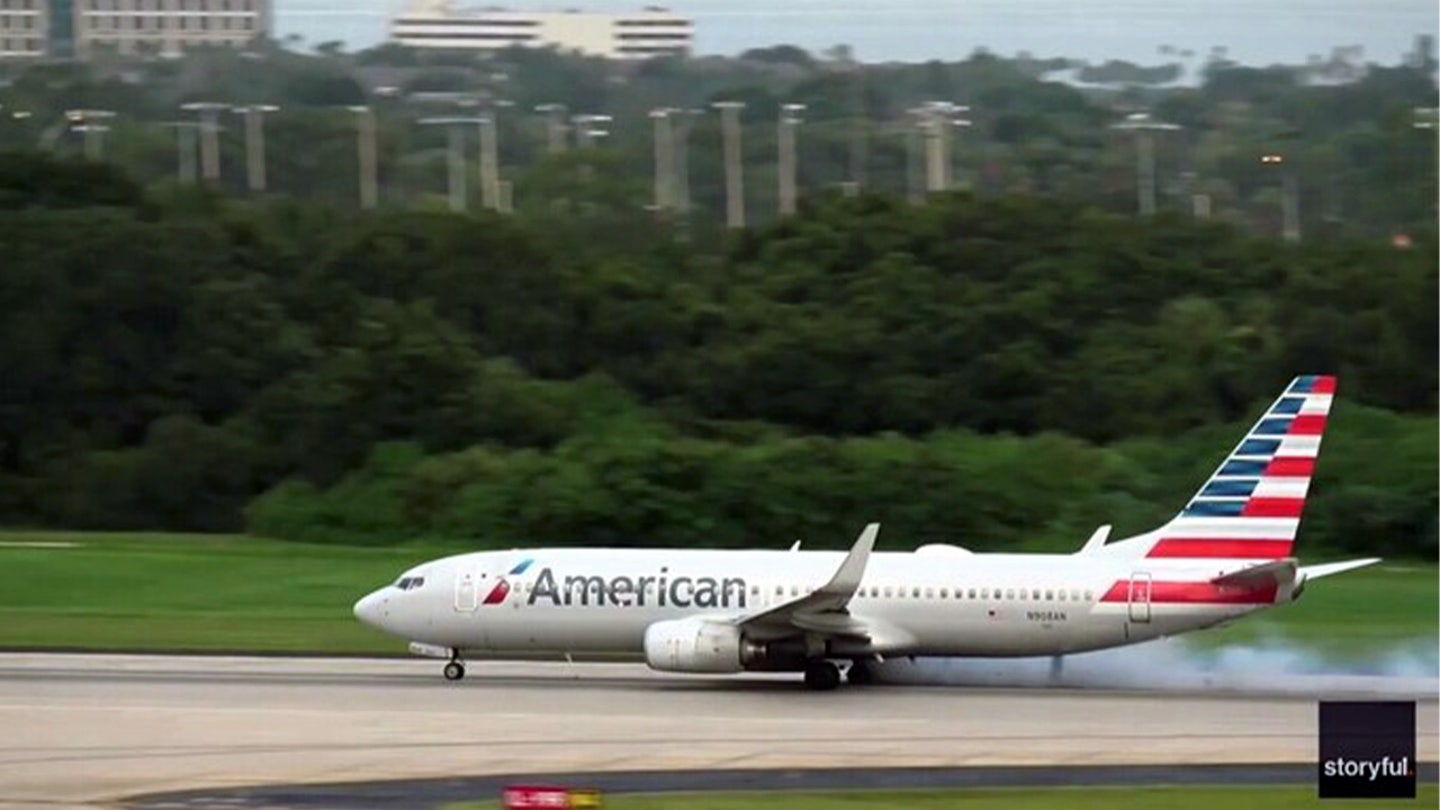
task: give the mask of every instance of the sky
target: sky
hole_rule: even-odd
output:
[[[1334,46],[1363,46],[1366,61],[1397,63],[1421,33],[1435,34],[1440,21],[1436,0],[979,0],[660,0],[658,4],[696,19],[696,52],[703,54],[733,54],[752,47],[791,43],[816,52],[837,44],[849,44],[864,61],[960,60],[981,46],[1004,56],[1026,51],[1041,57],[1066,56],[1095,62],[1115,57],[1152,65],[1173,60],[1157,52],[1163,44],[1194,51],[1202,57],[1214,46],[1225,46],[1231,58],[1246,64],[1303,63],[1311,54],[1328,55]],[[310,44],[339,39],[355,49],[383,42],[388,19],[405,4],[403,0],[294,0],[274,0],[278,35],[299,34]],[[461,7],[492,6],[521,10],[634,10],[658,0],[456,0]]]

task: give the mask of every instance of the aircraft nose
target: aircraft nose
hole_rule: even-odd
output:
[[[377,591],[369,594],[357,601],[354,606],[354,614],[361,622],[374,627],[380,628],[384,610],[385,597]]]

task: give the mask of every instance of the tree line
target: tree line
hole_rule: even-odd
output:
[[[981,548],[1070,547],[1103,522],[1138,531],[1178,508],[1263,407],[1295,373],[1338,373],[1342,392],[1302,541],[1313,548],[1433,554],[1436,534],[1436,241],[1429,231],[1409,250],[1341,239],[1295,247],[1171,214],[1144,221],[1053,198],[943,195],[918,208],[893,195],[811,196],[795,219],[735,234],[687,231],[642,212],[600,207],[509,216],[387,211],[364,214],[292,200],[244,203],[198,189],[144,188],[114,168],[20,152],[0,156],[0,357],[6,372],[0,404],[0,520],[91,528],[240,529],[321,542],[400,542],[421,537],[479,544],[548,543],[840,544],[871,518],[894,525],[896,542],[949,541]]]
[[[1428,50],[1402,65],[1354,65],[1345,82],[1315,74],[1313,64],[1250,68],[1213,55],[1193,85],[1153,85],[1136,65],[1102,87],[1056,81],[1077,64],[1065,59],[1006,58],[985,52],[916,64],[860,64],[839,52],[821,58],[792,47],[757,49],[733,58],[659,59],[626,63],[518,48],[491,55],[426,53],[384,46],[350,56],[334,49],[309,56],[270,46],[246,53],[205,49],[175,60],[103,58],[92,64],[0,65],[0,107],[28,115],[0,125],[0,148],[47,147],[80,154],[85,136],[65,128],[65,111],[93,107],[117,112],[100,142],[104,157],[147,183],[175,179],[180,140],[188,135],[165,127],[190,100],[280,106],[264,120],[269,193],[344,207],[358,206],[356,118],[346,107],[367,104],[377,115],[381,203],[397,207],[444,207],[447,185],[446,128],[418,124],[424,117],[454,114],[455,107],[420,102],[426,93],[465,93],[509,103],[498,109],[499,161],[518,208],[547,208],[557,199],[638,208],[652,202],[649,183],[654,164],[652,108],[701,109],[688,136],[688,185],[696,223],[720,223],[725,206],[720,124],[710,105],[717,100],[745,101],[742,147],[750,222],[772,221],[778,209],[776,120],[783,103],[806,105],[798,140],[799,188],[811,193],[851,181],[890,194],[920,184],[913,109],[929,99],[965,103],[967,127],[956,131],[952,165],[957,183],[985,197],[1029,193],[1068,198],[1119,213],[1136,210],[1136,146],[1133,135],[1109,128],[1137,109],[1184,128],[1157,136],[1158,205],[1190,213],[1196,194],[1204,197],[1214,218],[1278,236],[1286,174],[1293,175],[1305,239],[1337,234],[1385,240],[1435,221],[1435,130],[1416,130],[1415,108],[1435,106],[1435,60]],[[570,113],[605,113],[614,117],[600,146],[558,158],[548,152],[545,125],[535,105],[563,103]],[[239,117],[225,114],[219,139],[223,186],[235,194],[247,193],[246,148]],[[613,167],[610,183],[586,184],[578,164],[596,162]],[[1114,71],[1099,65],[1078,78],[1101,79]],[[1269,153],[1284,154],[1283,165],[1259,162]],[[467,186],[479,188],[473,159]]]

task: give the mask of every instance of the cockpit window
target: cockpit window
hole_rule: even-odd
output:
[[[421,587],[424,583],[424,577],[404,577],[395,583],[395,587],[401,590],[409,590]]]

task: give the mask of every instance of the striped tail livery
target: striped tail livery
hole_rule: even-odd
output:
[[[1176,518],[1158,530],[1146,557],[1156,558],[1252,561],[1290,557],[1337,385],[1334,376],[1302,376],[1294,379],[1283,394],[1272,404]]]

